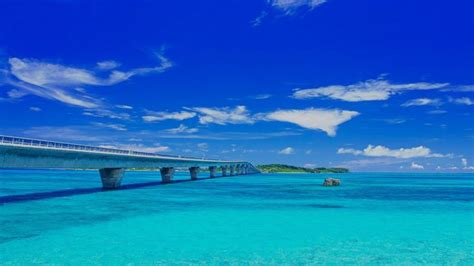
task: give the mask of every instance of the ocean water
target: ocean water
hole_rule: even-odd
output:
[[[445,265],[474,265],[474,174],[435,174],[357,173],[336,175],[314,174],[267,174],[229,177],[161,185],[159,172],[127,172],[124,180],[125,190],[101,192],[99,175],[96,171],[0,170],[0,265],[29,265],[33,264],[68,265],[307,265],[325,264],[404,265],[422,264]],[[340,187],[322,187],[321,183],[327,176],[334,176],[343,180]],[[178,174],[177,179],[188,179],[188,174]]]

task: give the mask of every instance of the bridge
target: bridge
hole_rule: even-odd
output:
[[[103,189],[115,189],[119,188],[126,169],[135,168],[160,169],[162,182],[167,183],[172,182],[176,168],[185,168],[189,170],[191,180],[197,180],[200,169],[205,168],[209,169],[209,178],[217,178],[217,170],[221,171],[221,176],[230,176],[260,173],[251,163],[243,161],[231,161],[164,155],[128,150],[117,149],[89,146],[33,139],[0,135],[0,168],[28,168],[73,169],[99,169]]]

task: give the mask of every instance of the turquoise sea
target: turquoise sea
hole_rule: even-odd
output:
[[[474,265],[474,174],[355,173],[338,175],[312,174],[267,174],[229,177],[161,185],[159,172],[126,172],[125,189],[117,191],[101,191],[98,171],[0,170],[0,265],[29,265],[33,264],[70,265],[302,265],[324,264],[405,265],[421,264],[444,265]],[[322,180],[330,175],[342,179],[342,187],[321,187]],[[188,179],[188,174],[178,174],[177,179]]]

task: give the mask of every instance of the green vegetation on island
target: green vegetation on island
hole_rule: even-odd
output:
[[[325,167],[311,168],[299,167],[295,166],[280,164],[270,164],[268,165],[258,165],[257,168],[259,170],[263,173],[348,173],[349,171],[348,169],[344,168],[323,168]]]

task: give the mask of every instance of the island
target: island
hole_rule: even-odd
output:
[[[349,171],[348,169],[344,168],[327,168],[323,167],[313,168],[308,168],[288,165],[282,164],[270,164],[266,165],[258,165],[255,167],[263,173],[348,173]]]

